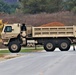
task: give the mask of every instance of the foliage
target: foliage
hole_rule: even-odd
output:
[[[21,0],[21,2],[23,6],[23,12],[26,13],[32,13],[32,14],[44,12],[51,13],[52,12],[56,12],[60,10],[61,6],[60,6],[62,2],[62,0]]]
[[[62,6],[60,5],[64,2],[61,0],[48,0],[46,11],[47,9],[47,12],[53,13],[51,12],[57,12],[61,10]]]
[[[76,5],[72,10],[73,13],[76,14]]]
[[[25,13],[31,13],[32,14],[44,12],[49,13],[56,12],[64,10],[71,11],[75,12],[76,0],[20,0],[20,1],[22,5],[22,11]]]
[[[14,13],[15,13],[16,9],[17,7],[18,9],[18,4],[8,4],[6,3],[2,0],[0,0],[0,12],[9,13],[9,14]]]
[[[0,12],[9,13],[9,14],[17,12],[19,13],[20,12],[33,14],[45,12],[48,13],[52,13],[65,10],[67,11],[71,11],[75,13],[76,9],[76,0],[18,0],[21,1],[15,4],[8,4],[4,2],[2,1],[4,0],[0,0]]]
[[[67,0],[64,2],[64,6],[66,10],[75,12],[76,8],[76,0]]]

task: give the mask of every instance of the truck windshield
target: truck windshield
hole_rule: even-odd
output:
[[[12,27],[10,26],[6,26],[4,30],[4,32],[12,32]]]

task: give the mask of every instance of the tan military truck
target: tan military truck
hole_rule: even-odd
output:
[[[6,24],[6,26],[5,24],[2,32],[1,35],[3,42],[4,45],[7,46],[8,46],[10,52],[14,52],[12,53],[19,52],[21,50],[21,46],[25,46],[26,48],[27,44],[27,41],[30,40],[35,40],[35,44],[39,44],[43,45],[45,50],[48,51],[54,51],[57,46],[61,51],[68,51],[71,45],[72,44],[76,44],[76,26],[56,26],[52,27],[54,26],[50,27],[33,27],[29,26],[31,27],[24,25],[26,24]]]

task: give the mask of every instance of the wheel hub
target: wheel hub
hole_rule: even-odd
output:
[[[18,48],[16,44],[13,44],[11,47],[12,50],[16,51]]]
[[[61,44],[61,47],[64,49],[68,48],[67,47],[67,42],[66,44],[65,42]]]
[[[46,46],[49,50],[53,48],[53,45],[50,43],[49,42]]]

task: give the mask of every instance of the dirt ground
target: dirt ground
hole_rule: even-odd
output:
[[[2,61],[14,58],[21,56],[23,55],[20,54],[0,54],[0,61]]]
[[[0,49],[5,48],[7,47],[5,46],[4,46],[0,41]]]

